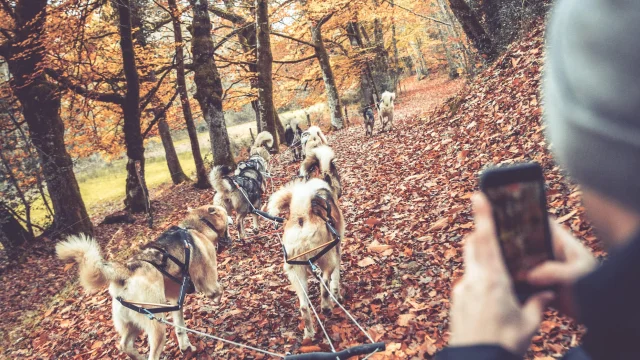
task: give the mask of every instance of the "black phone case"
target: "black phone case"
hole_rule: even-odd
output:
[[[510,184],[524,182],[539,181],[542,188],[540,199],[541,208],[547,209],[545,185],[542,169],[538,163],[533,162],[493,168],[483,171],[480,177],[480,188],[482,192],[486,194],[487,188],[504,186]],[[533,294],[546,290],[550,288],[541,288],[535,287],[527,283],[514,283],[514,289],[519,300],[522,303]],[[554,258],[549,225],[547,211],[543,215],[546,247],[550,259]],[[494,221],[497,233],[499,229],[494,212]],[[503,246],[501,242],[501,250],[504,257]]]

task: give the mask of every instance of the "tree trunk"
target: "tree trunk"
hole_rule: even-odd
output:
[[[58,89],[46,79],[41,67],[44,57],[42,43],[46,18],[47,0],[21,0],[16,3],[15,11],[16,19],[16,35],[9,49],[7,61],[12,76],[11,85],[14,92],[22,104],[24,118],[28,124],[30,138],[39,155],[44,177],[54,210],[54,231],[58,233],[71,234],[82,233],[93,234],[93,228],[80,193],[73,169],[73,163],[65,147],[64,138],[64,124],[59,114],[61,105]]]
[[[437,0],[438,4],[445,20],[453,25],[446,28],[450,35],[457,39],[455,46],[459,54],[460,62],[461,66],[466,70],[467,74],[472,75],[474,71],[473,66],[471,62],[471,55],[466,46],[462,42],[460,34],[458,30],[458,22],[454,18],[449,7],[445,4],[445,0]]]
[[[274,141],[273,147],[277,152],[279,148],[279,135],[276,128],[275,111],[273,100],[272,67],[273,56],[271,52],[270,37],[270,30],[268,8],[267,0],[255,0],[257,41],[256,48],[257,77],[258,89],[258,103],[260,115],[260,122],[266,125],[265,130],[273,135]]]
[[[394,66],[392,74],[393,74],[393,91],[396,92],[400,74],[399,59],[399,55],[397,45],[395,19],[392,25],[392,46],[394,54]]]
[[[33,241],[35,239],[23,227],[15,217],[6,209],[4,204],[0,204],[0,242],[11,259],[17,251],[19,247]]]
[[[209,183],[203,159],[201,154],[198,136],[189,100],[186,84],[185,76],[184,55],[182,31],[179,17],[180,15],[176,4],[176,0],[168,0],[169,8],[172,14],[172,21],[174,33],[174,40],[176,47],[176,80],[187,130],[190,140],[191,148],[196,170],[196,182],[195,187],[203,189],[212,187]]]
[[[446,58],[449,71],[449,79],[456,79],[459,75],[457,71],[457,67],[452,55],[450,49],[447,44],[447,38],[442,30],[442,25],[436,23],[436,26],[442,45],[444,53]]]
[[[192,46],[194,77],[197,89],[195,96],[200,105],[205,120],[209,126],[209,131],[214,165],[235,165],[232,154],[224,117],[222,99],[223,87],[214,59],[214,46],[211,35],[212,26],[208,11],[208,2],[204,0],[189,0],[193,8],[192,34]]]
[[[331,67],[330,60],[322,40],[321,31],[322,21],[317,24],[311,24],[311,30],[312,42],[315,47],[315,53],[319,63],[322,73],[328,105],[330,110],[331,120],[331,128],[338,130],[343,129],[342,108],[335,80]]]
[[[177,184],[190,180],[185,174],[182,169],[172,140],[170,128],[163,116],[158,122],[158,129],[165,152],[166,160],[173,184]]]
[[[363,111],[368,106],[374,103],[374,84],[370,80],[370,76],[367,70],[369,65],[367,60],[364,60],[364,63],[360,64],[359,69],[360,73],[361,93],[360,106]],[[363,43],[358,30],[358,24],[355,22],[348,23],[346,28],[348,37],[352,48],[355,49],[363,49]]]
[[[379,88],[390,91],[394,90],[393,80],[388,51],[386,49],[384,45],[384,38],[383,34],[382,23],[379,17],[375,15],[374,20],[374,36],[376,57],[374,63],[376,68],[377,76],[380,80],[380,84]],[[374,0],[374,5],[377,9],[379,5],[377,0]]]
[[[245,53],[253,55],[254,58],[257,58],[257,43],[255,23],[247,24],[245,19],[240,16],[236,16],[234,17],[227,17],[227,20],[232,21],[234,25],[243,27],[243,30],[240,31],[237,36],[242,48]],[[258,133],[262,132],[264,127],[260,119],[260,108],[257,99],[251,101],[252,110],[254,110]],[[234,1],[230,0],[223,0],[225,7],[230,13],[235,7]],[[250,72],[257,75],[258,69],[257,63],[250,63],[248,66]],[[252,79],[250,82],[251,89],[256,89],[258,85],[256,80]],[[255,15],[255,8],[250,6],[251,15]]]
[[[488,62],[492,62],[497,57],[498,52],[494,43],[489,35],[482,26],[477,16],[465,1],[466,0],[449,0],[450,7],[454,15],[460,23],[467,37],[478,51],[486,60]]]
[[[140,212],[148,210],[147,188],[144,182],[144,148],[141,130],[139,105],[140,99],[140,84],[136,64],[135,51],[133,43],[132,22],[132,14],[129,0],[113,0],[119,16],[119,24],[120,46],[122,52],[123,66],[126,83],[126,93],[122,108],[124,120],[124,134],[128,160],[127,167],[126,191],[125,204],[126,209],[132,212]],[[137,172],[134,165],[137,161],[141,166],[141,177]]]

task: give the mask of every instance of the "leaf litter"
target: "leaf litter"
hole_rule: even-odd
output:
[[[599,256],[605,255],[584,216],[579,189],[568,181],[552,159],[543,135],[538,88],[542,63],[543,30],[542,23],[468,84],[436,75],[421,82],[409,78],[396,103],[395,130],[367,138],[361,126],[352,127],[330,136],[346,191],[341,201],[348,229],[342,247],[342,282],[346,307],[377,341],[385,341],[388,350],[371,358],[413,359],[430,358],[447,343],[450,288],[463,273],[462,256],[463,237],[474,228],[468,199],[477,188],[477,172],[492,164],[531,160],[542,163],[547,181],[549,212],[582,239]],[[52,255],[53,241],[47,239],[34,247],[25,263],[1,270],[0,278],[6,287],[0,295],[4,315],[0,320],[0,354],[9,358],[126,359],[117,348],[118,338],[111,321],[111,299],[106,290],[87,295],[77,284],[77,267],[59,263]],[[218,258],[219,274],[225,290],[222,303],[216,306],[202,295],[188,295],[185,305],[186,324],[190,328],[279,353],[329,350],[320,334],[310,341],[303,341],[296,297],[282,271],[282,254],[276,237],[256,237],[243,243],[237,242]],[[96,236],[108,259],[125,260],[138,247],[184,217],[188,208],[212,202],[211,190],[198,190],[188,185],[165,185],[151,191],[158,227],[147,229],[143,215],[136,216],[136,224],[96,225]],[[527,354],[528,359],[548,359],[579,343],[583,328],[549,310]],[[189,335],[198,351],[182,355],[170,329],[163,355],[167,358],[220,358],[263,359],[263,355]],[[339,309],[321,317],[336,348],[344,348],[368,341]],[[275,164],[275,189],[296,172],[296,166],[283,158]],[[313,304],[319,307],[319,291],[317,281],[310,289]],[[149,351],[146,341],[141,336],[135,344],[142,353]],[[96,223],[114,208],[108,207],[92,220]],[[263,221],[260,233],[270,233],[273,229]]]

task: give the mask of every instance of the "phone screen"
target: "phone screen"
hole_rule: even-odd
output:
[[[497,234],[501,245],[505,262],[513,280],[517,292],[530,292],[530,288],[525,281],[528,271],[552,257],[549,246],[547,217],[545,208],[544,187],[542,181],[524,181],[485,188],[484,191],[492,205]]]

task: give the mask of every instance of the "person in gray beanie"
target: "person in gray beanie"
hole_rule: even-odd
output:
[[[558,0],[552,13],[547,31],[547,53],[542,94],[547,133],[555,157],[581,187],[587,214],[609,252],[608,260],[599,266],[591,253],[568,232],[550,219],[555,258],[529,271],[528,280],[533,285],[555,289],[534,295],[523,304],[519,303],[512,289],[512,284],[502,259],[492,217],[491,205],[483,195],[477,194],[472,198],[476,229],[465,241],[465,274],[453,291],[450,313],[450,346],[437,354],[437,360],[482,359],[521,359],[529,347],[532,337],[538,329],[544,310],[550,304],[588,328],[581,347],[570,350],[563,358],[569,360],[598,359],[640,359],[640,20],[640,0]]]

